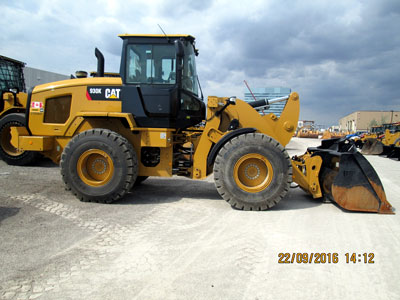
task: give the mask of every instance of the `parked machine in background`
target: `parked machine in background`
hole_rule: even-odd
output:
[[[16,149],[11,143],[11,137],[10,128],[13,126],[25,126],[25,115],[27,99],[27,95],[25,91],[25,82],[23,73],[24,63],[4,56],[0,56],[0,89],[1,93],[0,104],[0,158],[9,164],[16,165],[24,165],[32,163],[37,157],[37,152],[24,151]]]
[[[360,146],[362,149],[362,153],[366,155],[380,155],[382,154],[392,158],[396,158],[400,159],[400,123],[398,122],[396,123],[391,123],[383,124],[379,126],[372,127],[371,132],[365,136],[361,139],[362,143]]]
[[[296,129],[299,115],[300,103],[298,94],[294,92],[285,97],[285,107],[279,118],[273,114],[262,115],[258,112],[269,104],[265,99],[248,103],[233,97],[221,97],[209,96],[205,106],[197,75],[195,59],[198,53],[194,37],[187,35],[134,35],[124,34],[120,70],[120,78],[104,77],[104,57],[97,48],[95,52],[98,59],[97,77],[74,79],[36,86],[29,95],[25,127],[12,127],[12,144],[20,150],[38,151],[60,165],[62,177],[66,185],[80,200],[107,203],[121,199],[137,182],[145,180],[149,176],[170,177],[174,175],[195,179],[203,179],[213,173],[216,187],[219,193],[232,207],[245,210],[265,210],[272,207],[285,197],[293,180],[315,198],[328,197],[345,209],[370,212],[393,213],[391,205],[387,200],[378,176],[366,159],[356,151],[355,145],[346,141],[336,140],[324,141],[319,148],[310,148],[304,155],[290,159],[284,147],[288,144]]]
[[[302,127],[298,128],[297,129],[295,132],[295,136],[301,138],[318,138],[320,134],[321,135],[320,131],[316,128],[314,121],[303,120],[302,122],[301,120]]]

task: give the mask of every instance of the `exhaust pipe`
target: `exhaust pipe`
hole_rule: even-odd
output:
[[[95,48],[95,56],[96,56],[98,61],[97,68],[97,72],[96,77],[104,77],[104,57],[100,50],[97,48]]]

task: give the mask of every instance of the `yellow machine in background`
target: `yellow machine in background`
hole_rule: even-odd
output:
[[[325,130],[322,135],[321,139],[325,139],[340,138],[344,137],[349,133],[336,132],[332,132],[328,130]]]
[[[207,108],[204,103],[196,72],[195,57],[197,53],[193,37],[189,35],[121,35],[123,42],[120,73],[120,78],[104,77],[104,59],[99,49],[95,51],[98,61],[97,77],[74,79],[36,86],[28,98],[27,127],[12,127],[12,144],[20,150],[40,152],[60,164],[63,181],[80,200],[109,203],[122,198],[136,183],[144,180],[149,176],[169,177],[175,175],[201,180],[213,173],[216,187],[220,195],[235,208],[246,210],[264,210],[273,206],[285,197],[293,180],[316,198],[328,197],[345,209],[387,213],[392,213],[391,206],[387,200],[378,176],[362,155],[354,152],[355,147],[343,141],[333,140],[323,143],[319,148],[311,148],[302,156],[290,159],[285,148],[296,130],[300,106],[298,93],[292,93],[286,97],[269,101],[286,101],[285,107],[279,118],[272,114],[260,115],[258,111],[268,106],[268,101],[261,100],[248,103],[233,97],[208,97]]]
[[[11,134],[10,130],[11,126],[25,126],[25,115],[27,99],[27,95],[25,92],[25,83],[23,73],[24,63],[4,56],[0,56],[0,89],[1,93],[0,100],[0,158],[9,164],[16,165],[24,165],[32,163],[37,157],[37,153],[33,152],[21,151],[15,148],[11,143]]]
[[[301,120],[302,126],[303,127],[297,128],[297,130],[295,132],[295,136],[301,138],[318,138],[320,134],[319,130],[316,127],[314,123],[314,121],[307,120],[303,120],[302,122]]]
[[[362,153],[366,155],[388,155],[388,157],[399,158],[400,160],[400,123],[389,123],[387,124],[383,124],[380,126],[376,126],[372,127],[371,132],[365,135],[361,140]]]
[[[386,127],[385,131],[384,136],[382,139],[382,143],[386,146],[390,146],[392,145],[398,147],[400,147],[400,122],[396,122],[398,123],[384,124],[385,128]]]
[[[300,138],[318,138],[321,134],[318,130],[314,130],[307,128],[301,128],[298,132],[296,136]]]

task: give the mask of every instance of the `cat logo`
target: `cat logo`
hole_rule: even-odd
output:
[[[108,99],[119,99],[119,96],[121,89],[117,88],[109,88],[105,89],[105,98]]]
[[[92,101],[109,101],[114,100],[119,101],[122,95],[122,89],[115,86],[88,86],[86,92],[86,96],[87,100]]]

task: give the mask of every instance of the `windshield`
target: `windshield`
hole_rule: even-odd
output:
[[[127,83],[148,84],[175,84],[176,80],[176,69],[175,47],[170,45],[156,45],[137,44],[133,45],[128,45],[127,52]]]
[[[193,45],[190,43],[186,43],[184,50],[185,53],[184,60],[182,79],[182,88],[187,91],[191,92],[197,96],[199,95],[199,91],[197,75],[195,60],[195,56],[194,49]]]

